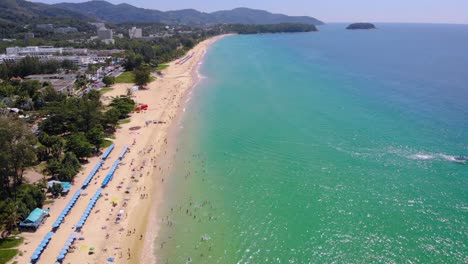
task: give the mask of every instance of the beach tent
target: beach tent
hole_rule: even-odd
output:
[[[44,218],[48,215],[48,211],[39,208],[35,208],[24,221],[19,224],[20,228],[27,229],[31,229],[36,230],[43,222]]]

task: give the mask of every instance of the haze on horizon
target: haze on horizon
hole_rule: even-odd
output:
[[[139,7],[164,11],[192,8],[204,12],[209,12],[232,9],[238,7],[245,7],[266,10],[275,13],[281,13],[289,15],[306,16],[311,16],[326,22],[388,22],[411,23],[441,23],[468,24],[468,0],[462,0],[385,0],[381,1],[369,0],[290,0],[286,2],[279,0],[231,0],[227,1],[209,0],[199,1],[189,0],[167,1],[137,0],[106,0],[114,4],[127,3]],[[85,2],[89,0],[31,0],[35,2],[41,2],[50,4],[64,2]]]

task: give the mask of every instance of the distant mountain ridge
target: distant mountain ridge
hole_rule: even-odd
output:
[[[188,9],[172,11],[161,11],[136,7],[129,4],[114,4],[101,0],[97,0],[80,3],[58,3],[51,6],[64,9],[87,16],[114,23],[131,22],[157,22],[169,24],[203,25],[212,24],[266,24],[289,23],[299,23],[317,25],[321,25],[324,23],[316,18],[305,16],[289,16],[281,14],[275,14],[265,11],[246,8],[238,8],[231,10],[227,10],[208,13],[201,12],[193,9]]]
[[[65,9],[41,3],[36,3],[30,2],[23,0],[0,0],[0,24],[16,24],[25,22],[29,22],[32,20],[38,20],[50,18],[65,17],[72,19],[83,20],[88,18],[85,15]]]

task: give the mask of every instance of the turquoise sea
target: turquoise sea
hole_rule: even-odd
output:
[[[201,74],[205,77],[194,90],[181,122],[173,172],[166,184],[166,203],[159,209],[162,228],[155,241],[155,252],[159,263],[468,263],[468,165],[453,161],[456,155],[468,155],[468,25],[376,24],[381,29],[370,31],[347,31],[344,24],[333,24],[320,27],[320,32],[314,33],[235,36],[222,39],[211,47],[201,67]]]

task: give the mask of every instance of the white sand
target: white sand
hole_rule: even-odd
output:
[[[82,192],[88,195],[82,195],[54,236],[38,262],[48,264],[55,263],[61,249],[70,235],[93,195],[100,186],[103,179],[126,144],[131,145],[130,150],[116,171],[114,178],[103,191],[104,195],[96,204],[78,237],[85,238],[77,241],[72,245],[77,248],[68,253],[63,263],[107,263],[106,258],[115,257],[114,263],[154,263],[152,248],[153,238],[146,229],[150,216],[154,218],[157,212],[151,212],[162,200],[164,185],[162,178],[171,166],[165,157],[167,147],[167,137],[174,120],[181,113],[187,92],[197,80],[199,64],[209,45],[224,36],[217,36],[202,42],[188,52],[194,56],[182,65],[172,62],[169,67],[163,71],[164,77],[159,77],[148,85],[149,89],[134,92],[134,99],[137,103],[148,104],[149,110],[133,114],[130,123],[124,124],[116,131],[115,148],[87,189]],[[29,263],[31,255],[46,233],[50,231],[53,223],[84,180],[100,159],[96,157],[89,159],[89,162],[75,180],[75,184],[67,197],[58,199],[51,207],[51,217],[34,233],[24,233],[26,243],[20,248],[24,256],[18,256],[13,260],[19,263]],[[130,84],[118,84],[113,86],[114,89],[103,96],[104,103],[108,103],[111,97],[126,94]],[[120,210],[124,210],[123,219],[116,224],[115,221]],[[145,125],[145,121],[155,119],[164,123]],[[94,247],[94,254],[89,254],[89,247]],[[158,226],[152,226],[152,232],[157,231]],[[137,130],[130,130],[131,127],[142,127]],[[116,205],[112,206],[112,200],[116,201]],[[127,187],[131,187],[126,194]]]

